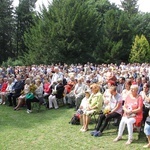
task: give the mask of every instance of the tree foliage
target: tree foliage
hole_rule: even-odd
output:
[[[136,35],[135,40],[132,47],[130,55],[129,59],[130,57],[130,62],[133,63],[140,63],[149,62],[150,58],[150,47],[148,42],[144,35],[141,35],[141,37],[137,36]]]
[[[14,26],[13,9],[12,4],[12,0],[1,0],[0,7],[0,63],[3,63],[1,62],[7,60],[7,58],[11,56],[13,57],[14,55],[14,44],[15,42],[13,38],[14,34],[13,30],[14,30],[15,27]]]
[[[133,14],[137,14],[138,12],[138,6],[139,8],[138,4],[137,6],[138,0],[121,0],[121,6],[125,12],[126,12],[131,16],[133,16]]]
[[[150,41],[150,13],[143,13],[138,11],[138,0],[121,0],[121,9],[117,7],[114,3],[112,4],[107,0],[54,0],[48,7],[48,9],[43,5],[40,13],[34,11],[36,0],[20,0],[19,5],[14,11],[12,5],[12,0],[2,0],[0,7],[0,63],[4,62],[10,62],[9,57],[13,62],[15,58],[25,64],[45,64],[63,62],[70,64],[73,63],[83,63],[88,61],[95,63],[120,63],[121,61],[128,62],[136,62],[136,61],[140,62],[149,61],[148,45]],[[134,42],[135,46],[137,43],[138,51],[132,44],[135,39],[139,42]],[[144,57],[145,54],[147,58]]]
[[[19,1],[19,5],[16,9],[16,24],[17,28],[16,33],[16,44],[17,42],[16,49],[16,54],[17,56],[21,55],[25,52],[27,48],[24,43],[24,33],[30,28],[33,23],[33,21],[34,9],[36,0],[21,0]]]
[[[51,62],[57,62],[57,61],[70,63],[74,62],[74,63],[87,61],[94,60],[93,55],[93,51],[97,43],[97,34],[99,26],[101,20],[100,16],[93,6],[88,1],[78,0],[61,0],[63,1],[54,0],[52,6],[48,6],[50,7],[47,13],[44,8],[43,14],[40,18],[39,23],[29,31],[30,33],[25,35],[25,40],[30,50],[29,51],[28,55],[32,55],[33,51],[37,52],[32,60],[37,63],[37,58],[41,57],[41,61],[45,60]],[[35,39],[35,34],[39,34],[38,38]],[[43,57],[45,57],[48,52],[49,54],[47,59]],[[44,55],[39,55],[42,53]],[[66,59],[66,55],[68,59]],[[35,45],[32,44],[35,43]]]

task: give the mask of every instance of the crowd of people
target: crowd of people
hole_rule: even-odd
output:
[[[61,99],[69,108],[73,108],[77,111],[81,110],[80,111],[82,120],[82,127],[80,130],[82,133],[88,131],[88,126],[91,116],[95,113],[103,112],[99,114],[98,122],[94,131],[91,132],[91,135],[95,137],[102,136],[104,130],[107,126],[109,122],[112,118],[116,118],[117,122],[119,119],[119,127],[118,136],[113,140],[116,142],[122,139],[123,132],[125,128],[125,125],[127,125],[128,135],[128,139],[126,144],[131,144],[133,140],[133,133],[134,127],[140,127],[143,123],[145,126],[144,131],[148,139],[148,144],[143,147],[150,148],[150,121],[149,117],[150,101],[150,64],[145,63],[141,64],[129,64],[121,63],[120,65],[112,64],[107,64],[95,65],[91,63],[87,62],[86,64],[73,64],[69,65],[65,64],[40,65],[24,66],[16,66],[0,67],[0,91],[1,105],[5,105],[7,101],[9,106],[12,106],[15,111],[19,110],[25,105],[27,109],[27,113],[32,113],[32,108],[31,102],[37,102],[46,105],[50,109],[58,109],[59,107],[58,101]]]

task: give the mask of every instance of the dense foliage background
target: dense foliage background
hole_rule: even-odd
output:
[[[137,62],[141,63],[144,62],[149,62],[150,54],[150,13],[139,12],[137,4],[138,0],[121,0],[122,4],[119,8],[114,4],[112,4],[107,0],[54,0],[49,6],[47,10],[43,5],[39,14],[34,10],[36,0],[20,0],[19,6],[13,10],[12,4],[13,0],[2,0],[0,6],[0,64],[3,64],[16,65],[45,64],[64,62],[69,64],[78,62],[83,63],[87,62],[100,63],[119,63],[123,61],[132,63]]]

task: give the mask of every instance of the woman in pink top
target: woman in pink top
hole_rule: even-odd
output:
[[[138,94],[138,85],[131,85],[131,93],[126,97],[125,102],[123,107],[124,113],[120,123],[119,128],[118,135],[116,139],[114,139],[114,142],[116,142],[122,139],[123,132],[125,128],[126,123],[127,124],[128,134],[128,142],[127,140],[126,144],[131,144],[133,139],[133,125],[139,126],[141,121],[142,121],[143,115],[143,101],[141,96],[139,95]]]
[[[51,91],[50,86],[50,82],[49,82],[47,77],[45,77],[44,80],[44,86],[43,84],[44,92],[44,97],[47,96],[49,96]]]

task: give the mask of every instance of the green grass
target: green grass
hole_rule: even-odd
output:
[[[32,114],[27,114],[25,109],[18,111],[14,111],[11,107],[5,106],[0,106],[0,150],[117,150],[121,149],[122,150],[141,150],[146,143],[146,139],[144,133],[138,141],[137,139],[137,133],[134,133],[134,143],[126,147],[125,143],[127,139],[127,134],[125,133],[122,141],[115,143],[113,141],[117,134],[116,127],[112,126],[105,130],[102,137],[95,138],[90,135],[90,131],[94,129],[94,124],[89,124],[89,131],[84,133],[78,132],[81,127],[80,125],[72,125],[68,123],[73,115],[74,111],[73,109],[67,109],[66,107],[62,107],[57,110],[46,110],[43,106],[38,114],[35,109]]]

